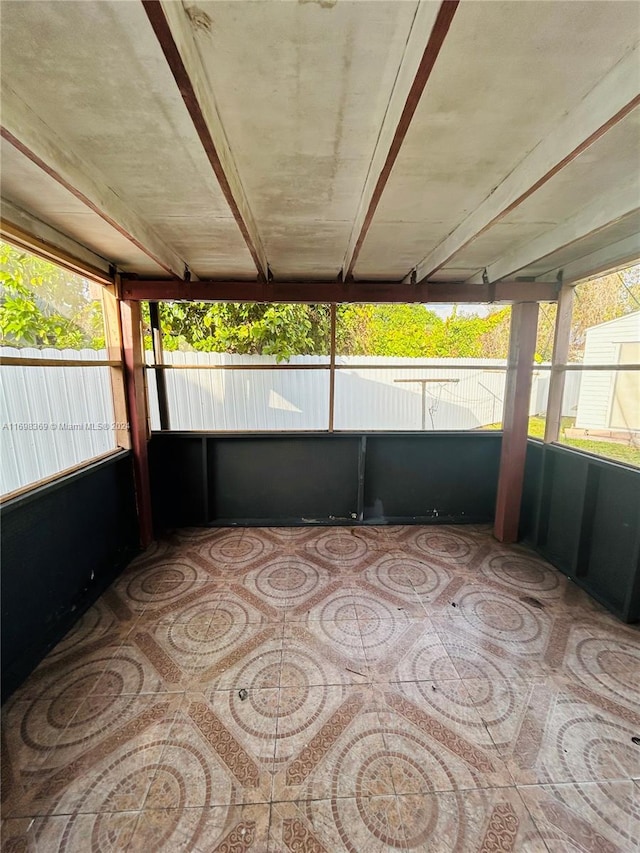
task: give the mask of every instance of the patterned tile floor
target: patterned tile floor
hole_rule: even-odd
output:
[[[289,851],[373,853],[380,851],[640,851],[640,717],[640,630],[621,625],[554,569],[524,548],[496,544],[486,527],[404,527],[183,530],[139,557],[44,661],[3,709],[2,851]]]

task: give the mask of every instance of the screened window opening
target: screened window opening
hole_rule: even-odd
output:
[[[502,418],[511,308],[488,306],[461,309],[456,306],[398,305],[314,305],[162,303],[146,312],[146,342],[152,429],[241,431],[246,430],[403,430],[430,431],[496,428]]]
[[[567,362],[557,368],[565,374],[561,416],[556,440],[561,444],[615,461],[640,467],[640,265],[577,285],[574,289]],[[549,371],[552,354],[556,306],[542,304],[538,332],[536,371]],[[529,423],[529,435],[541,439],[545,433],[546,400],[541,400]]]
[[[0,445],[2,457],[0,489],[4,496],[117,449],[117,433],[127,426],[115,424],[112,390],[112,364],[108,358],[101,285],[6,243],[0,243],[0,271],[3,292],[0,297],[0,356],[3,360],[0,375]]]

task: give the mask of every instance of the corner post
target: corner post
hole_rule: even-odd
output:
[[[149,302],[150,321],[154,359],[154,365],[160,365],[164,364],[164,360],[161,328],[158,302]],[[158,402],[160,426],[160,430],[170,430],[170,425],[165,370],[154,370],[156,383]]]
[[[153,539],[153,530],[150,483],[148,459],[148,440],[149,436],[147,402],[140,303],[122,299],[120,306],[123,339],[125,374],[135,481],[136,499],[140,531],[140,539],[142,547],[148,546]]]
[[[503,433],[494,526],[494,537],[500,541],[508,543],[517,542],[526,456],[530,399],[538,320],[538,302],[515,303],[512,310],[503,420]]]
[[[127,402],[124,357],[118,286],[120,282],[116,280],[110,285],[104,285],[102,289],[102,298],[107,356],[110,361],[117,361],[121,364],[110,368],[110,376],[112,393],[114,421],[116,425],[115,432],[115,440],[117,446],[127,450],[131,448],[131,435],[128,427],[129,421]]]
[[[555,326],[552,362],[546,417],[544,439],[545,444],[558,440],[560,430],[566,373],[564,368],[568,360],[570,341],[574,294],[575,290],[573,286],[563,285],[559,293]]]

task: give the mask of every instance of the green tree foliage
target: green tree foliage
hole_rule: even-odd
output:
[[[506,358],[508,348],[510,308],[496,309],[484,317],[477,314],[460,315],[454,306],[453,313],[436,328],[433,343],[434,357],[471,358]]]
[[[328,355],[330,342],[330,313],[327,305],[294,305],[178,303],[164,303],[159,307],[164,349],[272,355],[279,361],[286,361],[293,355]],[[337,352],[341,355],[404,357],[505,357],[508,348],[509,308],[498,309],[487,316],[454,314],[445,320],[424,305],[340,305],[337,310]],[[147,347],[151,347],[151,337],[146,335]]]
[[[581,361],[586,339],[586,330],[591,327],[640,310],[640,265],[580,284],[575,289],[569,356],[570,361]],[[550,361],[552,356],[556,310],[556,303],[541,305],[538,326],[537,347],[536,360],[541,361]]]
[[[183,350],[272,355],[278,362],[287,360],[296,354],[329,354],[330,322],[328,306],[244,303],[161,303],[160,318],[164,348],[168,350]]]
[[[86,348],[102,349],[105,345],[102,310],[100,302],[92,297],[91,290],[94,286],[87,280],[66,271],[57,265],[21,251],[6,243],[0,243],[0,279],[2,286],[0,297],[0,344],[15,347],[50,347],[75,349]]]
[[[357,305],[353,306],[342,306],[338,311],[337,344],[339,353],[345,355],[368,355],[434,358],[443,357],[473,357],[501,358],[506,356],[508,345],[510,308],[496,309],[484,317],[477,314],[459,314],[455,307],[449,317],[443,319],[425,305]]]
[[[337,314],[337,352],[343,355],[368,355],[418,357],[429,357],[433,348],[431,340],[434,331],[442,322],[438,316],[423,305],[346,305],[339,307]]]

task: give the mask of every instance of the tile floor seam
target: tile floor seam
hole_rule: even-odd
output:
[[[186,692],[183,692],[179,703],[176,698],[176,708],[169,726],[166,740],[171,742],[171,735],[179,713],[186,698]],[[139,809],[140,812],[143,812],[154,782],[158,774],[159,767],[157,766],[148,784],[144,798]],[[158,756],[156,764],[161,766],[167,744],[164,744],[162,750]],[[173,699],[177,694],[170,694]]]
[[[518,785],[514,785],[515,789],[519,796],[525,810],[536,829],[540,837],[542,842],[549,853],[554,853],[547,843],[539,827],[534,815],[528,805],[524,797],[520,794]],[[537,785],[534,787],[543,787],[538,785]]]

